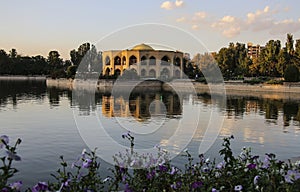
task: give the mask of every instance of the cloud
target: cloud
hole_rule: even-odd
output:
[[[299,31],[300,31],[300,21],[295,21],[291,19],[286,19],[281,21],[275,22],[270,30],[270,34],[276,35],[280,34],[293,33]]]
[[[176,18],[176,22],[183,22],[187,19],[185,17],[181,17],[177,19]]]
[[[266,6],[261,9],[256,10],[252,12],[245,13],[245,14],[238,17],[233,15],[225,15],[220,17],[216,17],[209,13],[202,11],[195,12],[189,16],[181,17],[176,19],[176,22],[182,22],[186,23],[190,25],[191,29],[196,30],[200,30],[199,26],[201,26],[201,30],[206,29],[212,29],[220,32],[224,36],[228,38],[232,38],[237,36],[244,32],[267,32],[272,35],[284,35],[287,33],[294,33],[300,31],[300,18],[278,20],[282,17],[289,11],[287,7],[283,7],[279,9],[273,9],[269,6]],[[171,3],[171,7],[174,9],[175,3]]]
[[[199,30],[199,26],[195,24],[193,26],[192,24],[192,29],[195,30]]]
[[[182,7],[184,4],[185,3],[181,0],[176,0],[175,5],[177,7]]]
[[[233,23],[235,20],[236,19],[232,16],[231,16],[227,15],[229,16],[224,16],[221,20],[222,22],[227,23]]]
[[[162,3],[160,7],[163,9],[169,10],[173,9],[173,5],[170,1],[166,1]]]
[[[203,19],[205,19],[207,17],[207,13],[205,12],[197,12],[194,14],[196,18]]]
[[[163,2],[160,7],[163,9],[170,10],[181,7],[185,4],[184,3],[182,0],[176,0],[175,2],[167,1]]]
[[[241,28],[239,27],[231,27],[228,29],[224,29],[222,33],[225,37],[230,38],[234,37],[240,34],[241,30]]]

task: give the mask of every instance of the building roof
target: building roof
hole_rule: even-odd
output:
[[[144,51],[154,51],[154,49],[150,46],[146,44],[142,44],[144,43],[137,45],[132,48],[131,50],[139,51],[143,50]]]

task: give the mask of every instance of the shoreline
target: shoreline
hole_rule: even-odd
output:
[[[18,80],[34,80],[47,81],[47,77],[45,76],[31,76],[15,75],[10,75],[6,76],[0,76],[0,80],[9,80],[13,81]]]
[[[217,91],[213,93],[219,94],[224,92],[221,92],[225,86],[226,95],[235,96],[247,96],[260,97],[274,99],[300,99],[300,83],[286,83],[282,85],[277,85],[261,84],[253,85],[242,83],[235,83],[229,82],[224,84],[224,87],[220,84],[211,84],[209,85],[197,82],[192,82],[194,88],[198,94],[205,93],[211,93],[210,88]],[[76,83],[71,79],[51,79],[47,78],[46,83],[48,87],[54,87],[70,89],[92,89],[101,92],[111,92],[114,85],[114,80],[99,80],[96,85],[90,81],[76,81]],[[192,88],[190,86],[190,81],[183,81],[179,81],[167,83],[163,83],[159,81],[150,81],[144,82],[138,86],[138,89],[142,89],[142,91],[150,90],[153,91],[163,90],[168,91],[172,91],[172,86],[176,86],[176,88],[183,92],[190,92]],[[127,90],[136,82],[134,81],[128,83],[122,82],[122,84],[118,85],[118,89],[123,90]]]

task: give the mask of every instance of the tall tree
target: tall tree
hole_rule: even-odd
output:
[[[57,69],[62,67],[63,65],[63,61],[60,57],[60,56],[59,52],[54,50],[55,51],[50,51],[48,55],[48,59],[47,60],[49,64],[53,69]]]
[[[279,40],[270,40],[265,46],[265,47],[261,52],[259,56],[259,59],[260,73],[263,75],[275,77],[275,76],[279,76],[279,73],[276,68],[276,64],[278,63],[280,50],[281,50],[281,44]]]
[[[291,34],[287,34],[287,38],[285,46],[286,45],[287,54],[288,53],[289,55],[293,55],[294,53],[294,44],[293,35]]]

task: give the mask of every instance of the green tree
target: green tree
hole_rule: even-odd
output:
[[[287,34],[287,38],[286,42],[285,46],[286,44],[286,50],[289,55],[293,55],[294,53],[294,44],[293,35],[291,34]]]
[[[9,57],[7,53],[6,54],[5,50],[1,49],[0,52],[0,74],[8,74],[9,70]]]
[[[299,80],[299,68],[295,65],[291,64],[293,65],[289,65],[286,69],[284,75],[284,77],[285,81],[290,82],[298,82]]]
[[[281,48],[281,44],[279,40],[270,40],[265,46],[265,47],[261,52],[259,56],[259,61],[258,59],[260,69],[259,70],[262,75],[274,77],[277,76],[279,76],[279,72],[277,71],[278,65],[276,69],[276,65],[277,65],[279,59],[279,55]]]

